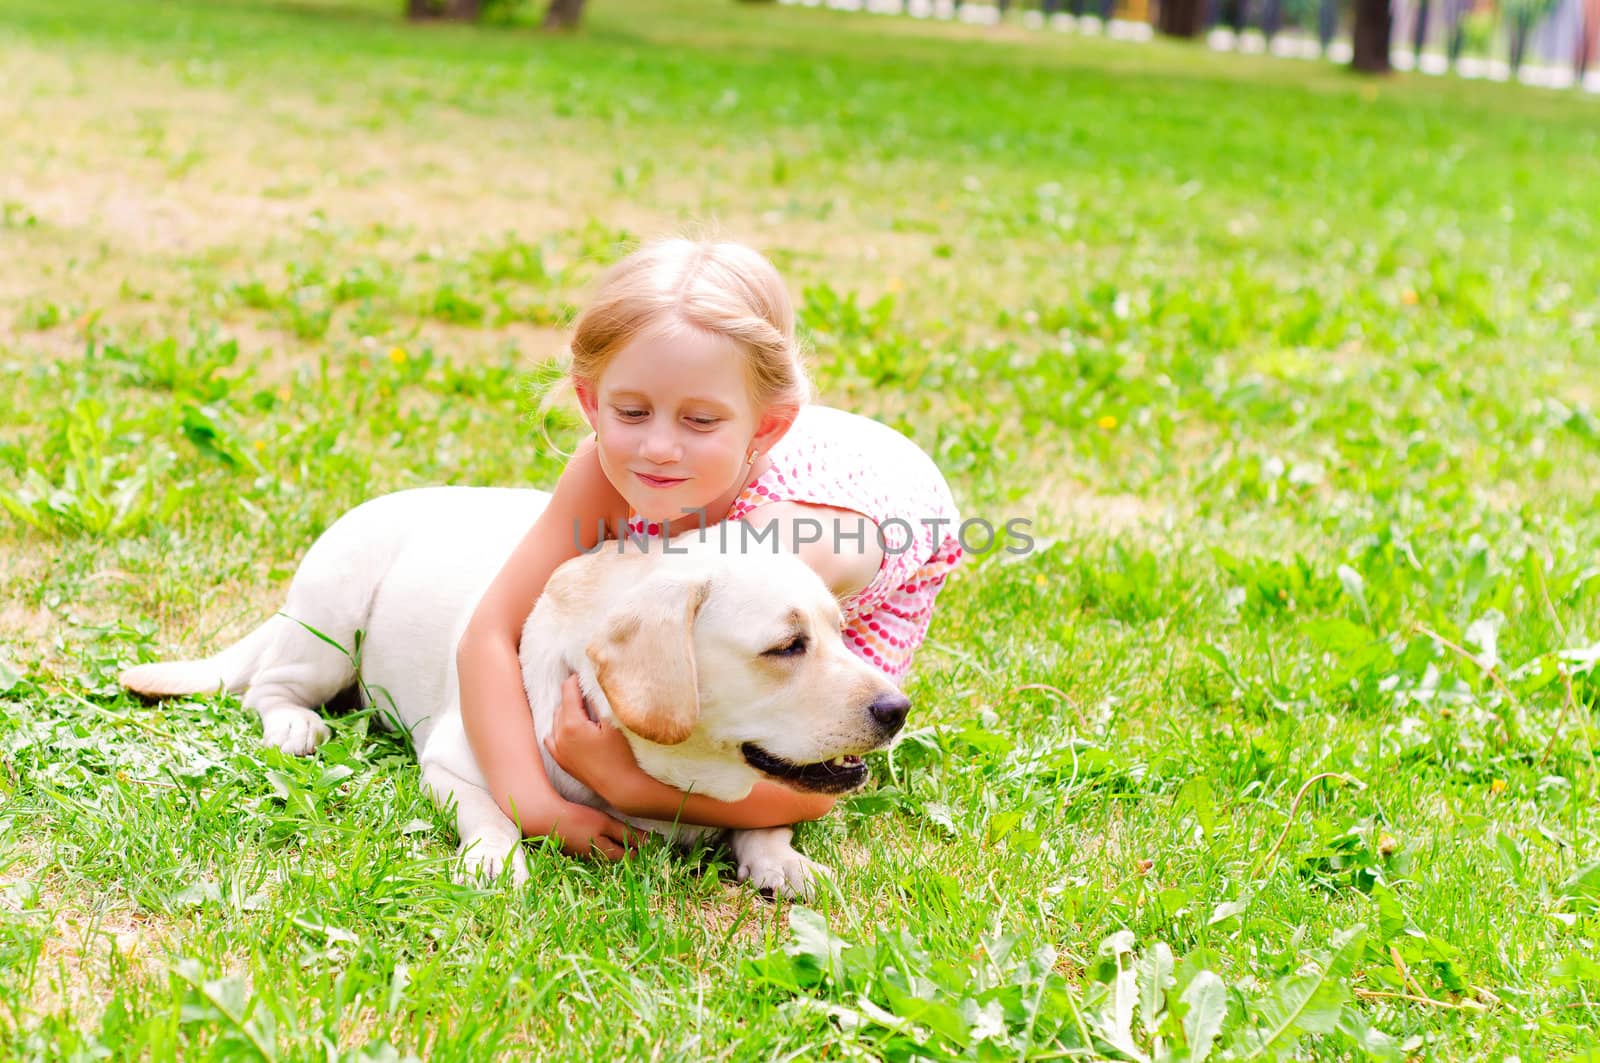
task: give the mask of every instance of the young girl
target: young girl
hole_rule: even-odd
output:
[[[926,631],[936,594],[959,559],[958,516],[948,488],[933,462],[905,437],[869,419],[807,403],[809,387],[800,362],[791,303],[772,263],[747,246],[677,239],[649,245],[615,265],[574,327],[570,376],[592,435],[576,447],[544,511],[486,592],[457,647],[461,710],[470,743],[496,800],[526,836],[556,835],[566,851],[620,857],[628,840],[623,825],[603,813],[557,796],[543,768],[517,659],[520,630],[554,568],[626,527],[631,535],[667,535],[725,520],[744,520],[800,554],[842,601],[846,645],[894,679],[901,678]],[[635,816],[738,828],[777,826],[819,817],[835,800],[762,781],[741,802],[723,802],[674,790],[640,771],[621,732],[588,721],[575,678],[569,679],[549,750],[559,763],[618,810]]]

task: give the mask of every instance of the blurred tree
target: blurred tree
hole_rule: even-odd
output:
[[[1391,0],[1356,0],[1353,39],[1352,69],[1368,73],[1386,73],[1390,71],[1390,51],[1392,24]]]
[[[1576,71],[1580,81],[1584,76],[1590,67],[1600,56],[1600,0],[1587,0],[1580,8],[1580,23],[1575,63]]]
[[[1414,65],[1420,65],[1420,61],[1429,28],[1430,4],[1429,0],[1418,0],[1416,15],[1413,27],[1413,59]]]
[[[476,21],[497,9],[520,7],[522,0],[406,0],[406,15],[411,20],[431,20]],[[548,29],[561,29],[577,27],[581,19],[584,0],[551,0],[541,24]]]
[[[1205,3],[1200,0],[1162,0],[1159,7],[1157,22],[1157,30],[1164,35],[1183,38],[1193,38],[1198,36],[1204,27]]]
[[[1446,0],[1446,52],[1449,65],[1452,70],[1456,69],[1465,44],[1465,26],[1469,8],[1467,0]]]
[[[562,29],[575,28],[580,22],[585,0],[551,0],[542,22],[543,27],[547,29]]]
[[[406,13],[408,18],[415,20],[435,19],[474,20],[481,16],[481,0],[407,0]]]
[[[1559,4],[1561,0],[1507,0],[1504,7],[1509,24],[1509,65],[1513,78],[1517,75],[1525,59],[1527,45],[1534,30]]]
[[[1338,29],[1339,15],[1338,0],[1319,0],[1317,11],[1317,31],[1319,43],[1322,53],[1326,55]]]
[[[1282,0],[1265,0],[1261,13],[1261,29],[1270,49],[1271,43],[1281,28],[1282,22],[1283,5]]]

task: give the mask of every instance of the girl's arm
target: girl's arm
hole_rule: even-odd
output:
[[[772,827],[820,818],[836,804],[836,796],[796,791],[776,783],[760,781],[746,798],[731,803],[683,792],[653,778],[640,769],[626,740],[614,726],[591,721],[584,707],[575,676],[564,685],[562,707],[546,746],[561,765],[622,813],[639,817],[737,829]],[[884,560],[875,523],[857,512],[780,501],[759,508],[743,518],[759,528],[775,522],[781,548],[796,551],[841,600],[862,591],[876,575]],[[824,531],[820,541],[801,543],[797,521],[819,521]],[[814,534],[814,525],[804,525],[804,538]]]
[[[600,811],[570,802],[556,793],[545,772],[522,679],[519,655],[520,632],[554,568],[598,540],[597,516],[615,511],[615,493],[601,470],[593,443],[585,440],[568,463],[548,505],[481,598],[456,649],[463,727],[495,801],[525,836],[556,835],[567,852],[580,855],[595,850],[612,859],[623,855],[627,837],[626,827]]]
[[[639,768],[626,739],[614,725],[591,720],[584,707],[577,677],[572,675],[563,686],[562,706],[546,745],[552,756],[568,771],[623,814],[643,818],[737,829],[752,829],[780,826],[819,818],[834,807],[836,796],[800,792],[772,782],[759,781],[747,797],[731,803],[679,790],[652,777]]]
[[[792,551],[819,575],[835,596],[842,601],[863,591],[878,574],[885,560],[885,552],[879,541],[879,528],[875,521],[854,511],[794,502],[775,502],[754,509],[742,519],[763,532],[769,524],[776,526],[780,549]],[[820,541],[800,542],[801,538],[815,535],[819,525],[821,532]]]

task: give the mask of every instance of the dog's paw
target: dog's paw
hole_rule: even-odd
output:
[[[737,879],[757,889],[786,899],[805,901],[813,899],[823,883],[833,878],[833,871],[827,866],[811,860],[793,849],[777,854],[760,854],[737,868]]]
[[[263,739],[265,743],[293,756],[305,756],[311,754],[317,747],[331,736],[331,732],[319,715],[310,709],[285,707],[263,714]]]
[[[462,843],[459,853],[459,860],[454,876],[455,881],[462,884],[492,884],[508,872],[512,886],[519,887],[525,884],[529,876],[525,855],[522,850],[520,840],[509,840],[502,837],[480,836]]]

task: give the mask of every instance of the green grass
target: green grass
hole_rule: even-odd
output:
[[[1195,1046],[1220,1024],[1213,1056],[1581,1057],[1600,1037],[1600,837],[1594,648],[1600,639],[1600,112],[1592,98],[1438,79],[1361,80],[1320,65],[714,1],[595,0],[583,35],[402,25],[391,2],[1,3],[0,196],[0,1055],[9,1058],[486,1058],[1005,1058]],[[875,785],[799,835],[804,850],[841,871],[838,891],[805,912],[732,887],[724,856],[649,851],[622,867],[533,852],[534,883],[521,893],[451,884],[449,823],[426,804],[404,745],[348,714],[318,757],[295,763],[257,745],[258,723],[227,698],[144,705],[118,695],[113,676],[124,663],[216,647],[276,607],[298,556],[338,513],[375,493],[435,482],[550,485],[578,428],[566,412],[541,418],[536,390],[588,283],[630,240],[692,225],[751,240],[779,261],[799,302],[822,398],[896,423],[938,458],[969,516],[1032,519],[1038,550],[970,559],[947,590],[913,682],[913,733],[874,765]]]

